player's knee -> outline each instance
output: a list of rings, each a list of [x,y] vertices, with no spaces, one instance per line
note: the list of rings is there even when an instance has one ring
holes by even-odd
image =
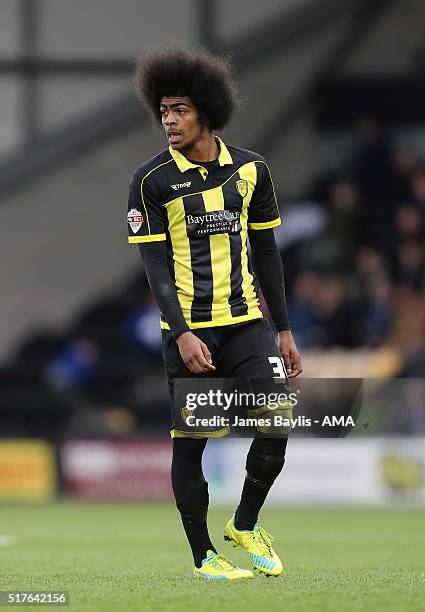
[[[174,487],[174,493],[177,507],[180,513],[185,516],[204,519],[207,511],[209,502],[208,484],[204,479],[200,479],[195,482],[185,483],[184,486],[178,488]]]
[[[246,466],[247,476],[261,486],[270,486],[281,472],[285,463],[286,439],[270,438],[255,438],[248,454],[246,462]]]

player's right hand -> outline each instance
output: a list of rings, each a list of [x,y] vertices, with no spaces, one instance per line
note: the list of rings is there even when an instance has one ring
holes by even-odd
[[[182,358],[187,368],[194,374],[211,372],[215,370],[215,368],[212,364],[212,357],[207,345],[193,333],[188,331],[179,336],[177,340],[177,344]]]

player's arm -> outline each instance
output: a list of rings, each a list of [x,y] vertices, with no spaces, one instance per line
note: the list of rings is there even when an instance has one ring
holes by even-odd
[[[209,349],[196,335],[191,332],[183,316],[176,290],[167,262],[166,246],[164,241],[139,243],[140,252],[142,257],[151,291],[163,316],[167,322],[179,348],[182,359],[190,371],[194,373],[203,373],[215,370]]]
[[[191,372],[196,373],[208,372],[216,368],[212,366],[210,352],[204,343],[191,332],[183,316],[174,283],[167,263],[166,242],[166,217],[165,212],[160,202],[160,196],[156,182],[147,180],[141,167],[134,175],[130,185],[128,204],[128,219],[129,243],[138,244],[144,263],[151,291],[164,318],[167,322],[178,345],[181,356],[185,364]]]
[[[273,229],[281,223],[276,198],[270,173],[266,164],[262,162],[257,162],[257,184],[250,204],[248,216],[249,237],[252,253],[254,268],[271,316],[279,335],[279,348],[285,363],[288,377],[293,378],[299,375],[302,371],[301,359],[290,329],[286,300],[283,265],[275,240]]]
[[[284,275],[282,263],[275,239],[273,229],[267,229],[260,231],[249,230],[249,236],[252,252],[252,258],[257,277],[271,316],[279,335],[279,346],[289,377],[293,378],[301,373],[302,369],[300,356],[291,333],[286,301]]]

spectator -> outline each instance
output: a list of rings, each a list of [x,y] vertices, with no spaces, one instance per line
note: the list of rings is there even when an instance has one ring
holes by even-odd
[[[132,338],[137,342],[144,353],[151,356],[160,357],[162,353],[161,330],[159,324],[160,313],[151,294],[146,297],[145,303],[133,310],[128,318],[126,327],[127,327]]]
[[[402,145],[395,150],[392,160],[394,176],[391,191],[393,201],[396,206],[398,203],[408,201],[411,199],[411,188],[410,184],[411,176],[419,165],[419,160],[417,151],[412,146],[406,145]]]
[[[44,376],[46,380],[52,387],[63,390],[70,389],[78,389],[91,380],[100,358],[100,352],[96,344],[93,340],[86,338],[76,338],[64,346],[63,350],[51,361],[47,365]]]
[[[392,299],[391,284],[388,279],[382,276],[376,282],[371,284],[369,291],[369,303],[366,318],[366,331],[368,342],[371,347],[377,347],[385,343],[391,330],[392,318]]]
[[[358,332],[357,332],[362,315],[361,311],[356,304],[349,304],[347,288],[346,284],[342,278],[338,276],[329,276],[322,279],[317,292],[315,299],[318,311],[318,324],[314,331],[314,337],[313,342],[315,346],[328,347],[335,346],[348,348],[358,345],[359,341]]]
[[[402,204],[399,208],[396,214],[396,242],[402,240],[411,239],[419,241],[423,241],[424,235],[424,223],[419,209],[412,204]]]
[[[419,242],[410,239],[403,242],[397,247],[397,279],[399,283],[408,285],[417,290],[423,288],[424,266],[423,248]]]
[[[298,275],[293,288],[292,295],[288,303],[288,312],[297,346],[304,348],[309,346],[314,343],[315,330],[318,324],[319,315],[316,304],[316,296],[320,283],[320,277],[314,272],[309,270],[305,270]]]
[[[392,156],[388,133],[382,127],[377,118],[369,116],[365,116],[360,118],[355,126],[355,130],[358,138],[358,148],[352,163],[354,179],[365,196],[372,199],[385,200],[388,190],[390,184],[394,175],[393,171]]]

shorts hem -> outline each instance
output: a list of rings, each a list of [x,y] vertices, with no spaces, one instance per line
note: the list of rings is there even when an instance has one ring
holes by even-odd
[[[171,438],[194,438],[198,439],[203,438],[219,438],[227,436],[230,432],[230,427],[226,427],[219,430],[210,432],[187,432],[175,429],[170,430],[170,434]]]

